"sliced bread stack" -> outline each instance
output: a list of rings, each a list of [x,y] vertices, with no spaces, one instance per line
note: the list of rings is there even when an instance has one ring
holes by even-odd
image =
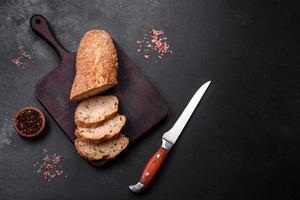
[[[79,154],[85,158],[89,160],[112,159],[116,157],[120,153],[128,146],[129,140],[125,135],[121,133],[126,121],[126,116],[117,114],[118,110],[118,106],[119,102],[116,96],[108,95],[110,96],[98,96],[90,98],[81,102],[78,106],[75,111],[75,123],[77,127],[75,131],[76,138],[75,142],[75,146]]]

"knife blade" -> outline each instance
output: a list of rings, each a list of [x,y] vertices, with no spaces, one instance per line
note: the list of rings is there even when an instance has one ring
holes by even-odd
[[[140,179],[137,184],[129,186],[130,190],[137,193],[145,189],[149,185],[151,181],[154,177],[161,166],[167,155],[170,150],[177,140],[188,121],[207,89],[212,81],[208,81],[199,88],[193,96],[188,104],[178,119],[170,130],[165,133],[162,138],[162,144],[152,156],[148,161],[144,168]]]

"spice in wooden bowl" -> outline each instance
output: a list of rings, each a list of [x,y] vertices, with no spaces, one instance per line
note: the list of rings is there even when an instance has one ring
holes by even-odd
[[[41,134],[45,126],[45,119],[44,115],[38,108],[32,107],[24,107],[26,108],[22,108],[18,113],[17,111],[14,121],[14,126],[18,134],[19,134],[24,137],[30,138],[35,137]]]

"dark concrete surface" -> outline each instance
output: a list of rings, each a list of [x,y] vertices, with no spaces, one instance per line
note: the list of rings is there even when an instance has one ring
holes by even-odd
[[[90,199],[231,199],[300,199],[300,133],[299,129],[300,91],[299,77],[300,73],[300,50],[297,5],[284,1],[238,1],[192,0],[188,1],[156,0],[143,1],[139,0],[95,0],[85,1],[31,0],[17,1],[1,0],[0,5],[0,37],[1,41],[0,60],[0,200]],[[107,30],[133,60],[139,65],[143,72],[169,104],[170,109],[168,118],[131,147],[116,160],[104,168],[98,169],[91,166],[77,154],[72,145],[47,113],[47,128],[44,136],[38,140],[30,141],[20,138],[13,130],[10,120],[18,109],[26,105],[41,106],[34,96],[34,83],[58,64],[59,58],[49,46],[32,32],[29,26],[29,20],[32,14],[42,14],[48,19],[61,43],[70,50],[76,50],[79,41],[84,32],[94,28],[102,28]],[[212,80],[212,84],[200,105],[191,119],[152,186],[144,194],[134,195],[128,189],[128,185],[136,182],[147,159],[158,146],[163,133],[171,127],[196,89],[207,80]],[[139,39],[153,27],[164,29],[174,53],[157,63],[145,59],[136,52],[137,48],[135,41]],[[67,178],[56,178],[49,183],[33,172],[33,164],[39,159],[43,148],[47,148],[49,152],[61,154],[64,158],[63,164]],[[27,69],[21,70],[9,60],[17,54],[21,44],[33,56]]]

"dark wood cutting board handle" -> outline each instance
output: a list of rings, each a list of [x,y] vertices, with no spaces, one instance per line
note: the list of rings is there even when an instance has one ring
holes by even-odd
[[[59,55],[62,61],[63,61],[68,58],[71,52],[70,52],[63,47],[58,41],[54,35],[52,31],[48,22],[44,16],[40,15],[33,15],[30,20],[30,25],[33,31],[36,33],[50,44],[56,51]]]

